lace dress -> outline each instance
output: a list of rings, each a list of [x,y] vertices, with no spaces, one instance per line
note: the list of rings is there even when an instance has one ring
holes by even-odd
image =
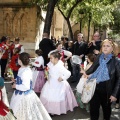
[[[28,67],[24,67],[26,68],[21,68],[19,69],[17,78],[16,83],[16,89],[13,95],[11,100],[10,107],[13,111],[14,115],[17,119],[18,120],[52,120],[46,110],[42,104],[40,100],[32,89],[32,72],[30,68]]]

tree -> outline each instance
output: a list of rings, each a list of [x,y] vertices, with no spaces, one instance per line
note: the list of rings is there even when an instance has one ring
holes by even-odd
[[[115,4],[113,4],[117,1],[115,0],[96,0],[98,1],[94,0],[72,0],[64,1],[66,0],[61,0],[57,6],[58,6],[58,9],[61,13],[67,22],[69,30],[70,36],[72,39],[73,37],[72,29],[70,23],[70,18],[72,21],[76,21],[79,22],[80,20],[79,16],[80,12],[84,12],[84,22],[83,20],[84,24],[82,25],[86,25],[85,24],[89,26],[90,26],[90,24],[104,26],[107,25],[105,26],[109,25],[109,23],[113,21],[112,11],[114,10],[115,6]]]
[[[84,17],[84,23],[90,24],[94,24],[103,25],[107,24],[112,21],[113,21],[113,17],[111,13],[114,9],[113,4],[116,0],[96,0],[98,1],[94,0],[60,0],[57,5],[58,10],[60,11],[66,21],[68,25],[70,36],[71,39],[73,39],[73,35],[71,26],[70,21],[71,18],[73,22],[74,21],[78,21],[76,22],[80,21],[79,15],[81,11],[84,12],[85,16]]]
[[[80,12],[84,13],[84,15],[82,23],[84,23],[81,25],[85,26],[84,25],[88,26],[88,39],[89,41],[90,25],[97,26],[95,25],[100,26],[104,26],[104,28],[108,26],[110,22],[113,22],[114,20],[112,13],[115,8],[116,4],[116,0],[96,0],[98,1],[94,0],[85,0],[81,2],[73,11],[71,15],[71,19],[75,21],[75,23],[79,22],[80,20],[79,16]]]
[[[89,14],[91,14],[92,18],[91,16],[91,23],[94,24],[103,25],[107,24],[108,25],[111,21],[112,23],[114,19],[112,13],[115,8],[116,4],[115,6],[116,0],[96,0],[98,1],[94,0],[84,0],[80,5],[75,8],[73,12],[74,14],[71,15],[71,16],[74,20],[79,21],[79,11],[81,11],[81,9],[84,13],[84,21],[85,25],[87,23],[89,18]]]
[[[80,20],[79,15],[80,11],[83,11],[85,15],[84,18],[84,22],[85,24],[88,23],[88,19],[91,18],[90,23],[91,24],[103,25],[107,24],[108,26],[108,23],[113,21],[113,17],[111,13],[114,9],[114,5],[115,1],[120,1],[118,0],[85,0],[31,0],[31,2],[29,2],[38,6],[40,10],[43,9],[47,11],[45,22],[44,31],[45,32],[49,34],[50,32],[51,25],[54,9],[56,5],[59,11],[60,11],[64,18],[67,22],[71,39],[73,39],[73,35],[71,26],[70,21],[71,18],[74,21],[78,21]],[[42,16],[39,17],[42,18]],[[21,0],[23,1],[25,0]]]
[[[114,22],[113,22],[109,24],[109,28],[107,32],[108,33],[108,37],[112,37],[111,38],[118,41],[120,45],[120,5],[119,1],[116,8],[112,13],[112,14],[114,18]]]
[[[55,5],[57,4],[58,0],[49,0],[47,8],[47,12],[45,20],[44,32],[49,34],[50,32],[51,24],[54,11]]]
[[[120,32],[120,3],[117,8],[114,10],[112,14],[113,14],[114,19],[114,23],[112,23],[111,22],[110,27],[113,31],[113,33],[119,34]]]
[[[58,10],[60,11],[66,21],[68,25],[70,36],[70,37],[73,41],[73,34],[70,22],[70,18],[72,13],[74,9],[79,3],[83,1],[84,0],[60,0],[57,5]]]
[[[38,7],[39,12],[38,10],[39,14],[40,12],[39,17],[43,20],[43,16],[42,18],[40,11],[41,13],[41,10],[43,10],[47,11],[46,15],[44,28],[43,32],[46,33],[50,34],[48,33],[50,33],[51,24],[54,11],[55,6],[59,0],[30,0],[29,6],[30,5],[37,5]],[[24,2],[24,0],[21,1]]]

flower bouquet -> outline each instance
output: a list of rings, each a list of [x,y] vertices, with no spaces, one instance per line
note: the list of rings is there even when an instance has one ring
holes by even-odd
[[[11,68],[8,68],[6,73],[4,74],[4,78],[7,80],[11,80],[11,78],[14,78],[13,72]]]
[[[44,69],[45,79],[48,80],[49,73],[48,69],[50,68],[46,67]]]

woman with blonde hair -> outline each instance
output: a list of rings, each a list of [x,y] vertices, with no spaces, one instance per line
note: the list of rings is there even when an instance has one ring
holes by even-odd
[[[116,48],[115,44],[111,41],[107,39],[106,39],[102,42],[101,47],[101,52],[96,59],[96,60],[90,68],[85,72],[82,73],[86,76],[90,74],[92,74],[88,79],[96,78],[96,87],[95,92],[92,99],[91,98],[90,105],[90,114],[91,120],[98,120],[99,118],[99,110],[101,105],[102,107],[104,120],[110,120],[111,110],[111,103],[117,100],[117,96],[120,88],[120,62],[116,57],[114,53],[116,49]]]

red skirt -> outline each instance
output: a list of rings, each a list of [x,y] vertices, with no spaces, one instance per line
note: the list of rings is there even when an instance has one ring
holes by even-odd
[[[0,89],[0,115],[5,116],[8,114],[6,113],[10,111],[9,110],[7,106],[3,103],[2,98],[2,91]]]

